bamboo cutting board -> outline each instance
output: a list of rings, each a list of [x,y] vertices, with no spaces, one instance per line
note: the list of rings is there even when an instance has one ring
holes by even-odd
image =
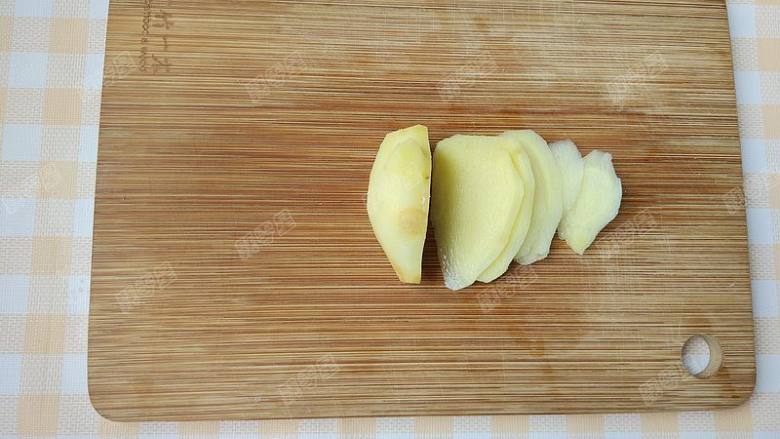
[[[94,405],[103,416],[118,420],[163,420],[462,414],[551,413],[705,409],[738,405],[752,393],[755,374],[750,288],[738,134],[727,19],[722,0],[675,0],[383,1],[111,0],[97,181],[89,342],[89,390]],[[421,286],[400,285],[371,231],[363,203],[374,153],[386,132],[418,123],[429,125],[432,143],[456,133],[495,134],[507,129],[534,128],[548,140],[571,137],[585,152],[597,148],[612,152],[626,193],[620,214],[582,258],[556,240],[549,258],[526,269],[515,266],[499,281],[454,293],[444,289],[432,239],[427,242]],[[681,347],[696,333],[709,341],[713,359],[700,378],[681,368]]]

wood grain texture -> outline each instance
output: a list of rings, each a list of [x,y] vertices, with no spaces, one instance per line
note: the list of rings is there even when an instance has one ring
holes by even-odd
[[[97,180],[89,345],[89,392],[102,415],[117,420],[231,419],[395,415],[548,413],[705,409],[738,405],[752,393],[755,373],[750,286],[738,132],[725,2],[710,0],[403,1],[111,0]],[[400,285],[372,233],[363,204],[372,160],[385,132],[419,123],[429,125],[432,143],[456,133],[498,133],[506,129],[533,128],[550,141],[570,137],[586,152],[596,148],[612,152],[625,192],[621,213],[582,258],[575,255],[556,238],[550,258],[527,269],[516,268],[496,282],[454,293],[444,289],[432,240],[426,245],[421,286]],[[680,371],[680,347],[693,334],[711,335],[722,347],[722,367],[709,378],[694,378]]]

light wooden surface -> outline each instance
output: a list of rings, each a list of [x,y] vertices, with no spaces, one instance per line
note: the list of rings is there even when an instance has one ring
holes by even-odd
[[[393,1],[171,1],[111,0],[98,167],[89,340],[89,388],[94,406],[106,417],[121,420],[598,412],[718,408],[737,405],[751,394],[755,375],[751,301],[738,134],[726,13],[723,1]],[[385,132],[418,123],[429,125],[432,143],[455,133],[497,133],[506,129],[534,128],[549,140],[571,137],[585,152],[597,148],[612,152],[625,192],[622,211],[583,258],[573,254],[557,238],[549,259],[489,284],[454,293],[444,289],[432,241],[427,242],[421,286],[401,286],[372,234],[363,202],[373,156]],[[723,367],[706,379],[680,373],[680,348],[692,334],[704,334],[720,342]],[[259,227],[253,248],[235,244]],[[279,228],[262,226],[276,216]]]

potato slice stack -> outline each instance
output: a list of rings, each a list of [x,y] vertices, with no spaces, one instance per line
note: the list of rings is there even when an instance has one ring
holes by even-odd
[[[527,221],[521,236],[512,232],[518,222],[527,190],[519,165],[524,158],[510,138],[457,135],[439,142],[434,153],[434,167],[432,181],[432,223],[438,245],[438,252],[446,286],[454,291],[470,285],[485,273],[485,279],[492,280],[504,273],[518,249],[528,229]]]
[[[595,149],[583,159],[574,143],[568,140],[549,144],[532,130],[509,131],[497,136],[455,135],[439,142],[432,157],[433,163],[431,170],[426,128],[418,126],[388,134],[377,155],[369,185],[369,216],[376,235],[401,281],[418,284],[426,224],[419,216],[427,213],[428,185],[430,180],[431,216],[445,285],[452,290],[464,289],[476,281],[491,282],[506,272],[512,260],[528,265],[546,258],[556,231],[577,254],[583,254],[603,228],[617,216],[622,196],[622,187],[608,154]]]

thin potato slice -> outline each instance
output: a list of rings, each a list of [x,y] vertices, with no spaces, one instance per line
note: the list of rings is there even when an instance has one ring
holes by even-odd
[[[617,216],[622,198],[622,184],[615,172],[610,154],[595,149],[584,158],[584,169],[581,190],[572,208],[561,223],[559,230],[559,234],[576,253],[582,255],[593,242],[601,230]]]
[[[551,143],[550,148],[560,172],[562,185],[563,205],[563,213],[564,217],[574,204],[580,192],[583,174],[583,170],[584,164],[583,159],[575,143],[568,139]]]
[[[477,279],[481,282],[491,282],[505,273],[513,259],[521,247],[526,237],[530,227],[533,209],[535,186],[535,180],[530,159],[518,142],[513,141],[511,151],[514,165],[523,182],[524,194],[520,209],[508,241],[501,253],[496,259]]]
[[[549,253],[551,242],[562,216],[562,195],[561,176],[554,158],[545,140],[532,130],[506,131],[502,136],[508,137],[522,146],[530,159],[535,180],[534,202],[530,228],[520,249],[515,259],[518,263],[525,265],[531,264],[546,257]]]

